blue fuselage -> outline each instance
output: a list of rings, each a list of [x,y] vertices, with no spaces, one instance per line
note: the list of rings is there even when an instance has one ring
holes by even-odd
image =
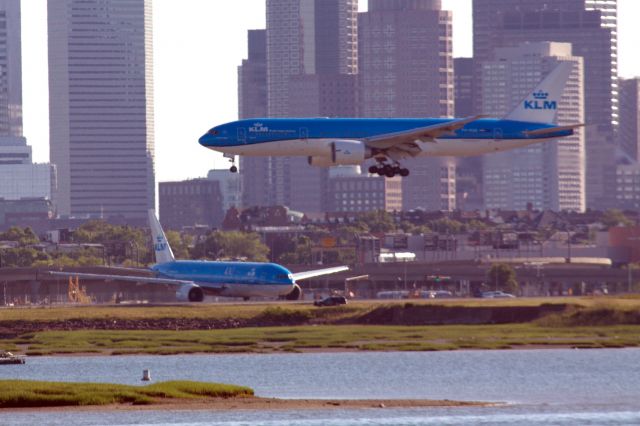
[[[233,297],[240,292],[244,295],[259,296],[266,297],[284,295],[291,291],[295,283],[289,270],[280,265],[271,263],[208,261],[174,261],[154,265],[151,269],[161,277],[194,282],[209,293]]]
[[[397,119],[365,118],[288,118],[278,119],[256,118],[258,119],[241,120],[220,125],[213,128],[199,139],[200,144],[211,149],[275,142],[288,140],[327,139],[346,139],[363,140],[372,137],[436,125],[455,120],[444,118],[433,118],[419,119],[415,118]],[[504,140],[530,139],[542,138],[546,139],[563,137],[573,134],[573,130],[562,130],[540,136],[528,135],[524,132],[548,128],[554,128],[553,124],[536,123],[495,119],[478,119],[453,132],[439,136],[438,140]]]

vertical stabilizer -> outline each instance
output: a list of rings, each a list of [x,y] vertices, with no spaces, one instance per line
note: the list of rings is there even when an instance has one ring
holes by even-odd
[[[553,123],[556,117],[561,98],[570,75],[573,65],[568,62],[562,62],[548,74],[546,78],[517,105],[515,109],[504,118],[508,120],[542,123]]]
[[[155,254],[156,263],[162,263],[171,262],[175,260],[174,256],[161,226],[155,214],[155,210],[149,210],[148,212],[153,246]]]

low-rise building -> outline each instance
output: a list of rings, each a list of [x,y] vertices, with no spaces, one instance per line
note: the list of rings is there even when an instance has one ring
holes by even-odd
[[[402,211],[402,182],[400,177],[388,178],[376,176],[358,175],[351,176],[337,176],[329,179],[328,190],[328,211],[333,212],[366,212],[374,210],[397,211]]]
[[[10,200],[0,199],[0,232],[14,226],[25,227],[30,227],[37,233],[47,231],[50,225],[50,220],[54,215],[54,209],[51,200],[43,198],[26,198],[17,200]]]
[[[218,227],[222,222],[224,216],[223,207],[223,199],[219,182],[206,179],[195,179],[177,182],[160,182],[159,187],[159,215],[162,225],[167,229],[179,230],[186,226],[205,225],[211,227]]]

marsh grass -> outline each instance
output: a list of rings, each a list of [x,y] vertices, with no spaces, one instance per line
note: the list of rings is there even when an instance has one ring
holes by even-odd
[[[393,306],[414,308],[431,304],[453,307],[522,306],[549,306],[549,299],[471,300],[420,301],[384,303],[356,302],[346,306],[322,308],[299,304],[266,305],[191,305],[148,307],[109,307],[0,310],[0,320],[17,313],[26,321],[63,313],[62,318],[71,315],[92,318],[96,315],[119,315],[119,319],[148,319],[171,314],[175,318],[201,315],[219,318],[253,318],[252,323],[301,324],[293,326],[251,327],[205,330],[89,330],[32,332],[13,338],[0,341],[3,348],[32,355],[95,353],[112,354],[148,354],[167,355],[183,353],[290,352],[319,349],[334,350],[432,350],[513,348],[531,346],[554,347],[607,347],[640,346],[640,298],[570,298],[553,300],[553,304],[563,303],[568,307],[562,312],[548,315],[533,322],[501,325],[450,325],[422,326],[366,325],[354,324],[359,318],[375,309]]]
[[[267,327],[214,330],[172,331],[113,331],[109,330],[57,331],[34,333],[30,339],[20,338],[21,343],[26,341],[26,355],[71,354],[75,353],[140,354],[168,355],[186,353],[259,353],[300,351],[317,349],[336,350],[372,350],[391,351],[478,349],[500,349],[532,346],[555,347],[607,347],[640,346],[640,325],[590,326],[544,326],[533,323],[526,324],[427,326],[397,326],[329,325],[286,327]]]
[[[146,386],[136,386],[100,383],[74,383],[4,380],[0,384],[0,407],[5,408],[29,407],[72,406],[103,405],[112,404],[151,404],[163,399],[229,398],[234,397],[248,397],[254,395],[253,389],[245,387],[223,384],[182,381],[163,382]]]
[[[271,305],[243,303],[231,304],[190,304],[147,306],[85,306],[16,308],[0,310],[0,321],[30,321],[35,322],[81,320],[135,321],[140,320],[150,321],[163,319],[236,320],[246,320],[255,323],[263,322],[292,324],[305,322],[316,323],[347,323],[379,308],[396,306],[410,309],[426,305],[438,305],[446,307],[483,308],[498,306],[503,307],[525,307],[551,305],[564,305],[575,306],[577,310],[588,308],[608,307],[614,311],[640,311],[640,297],[627,296],[623,297],[577,297],[555,298],[477,299],[448,299],[374,302],[370,301],[350,301],[349,305],[326,308],[316,308],[310,303],[286,303]]]

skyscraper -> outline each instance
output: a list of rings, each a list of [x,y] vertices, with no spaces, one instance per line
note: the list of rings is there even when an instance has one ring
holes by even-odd
[[[267,73],[266,30],[249,30],[248,35],[248,56],[238,68],[238,115],[240,119],[267,117]],[[269,181],[271,159],[262,157],[243,157],[240,160],[239,172],[242,180],[242,194],[244,206],[265,206],[273,204],[273,189]]]
[[[57,165],[59,190],[55,200],[59,213],[65,215],[86,215],[104,217],[120,215],[130,219],[146,220],[147,211],[155,205],[153,83],[151,0],[48,0],[50,120],[51,161]]]
[[[359,116],[366,117],[439,117],[454,116],[452,37],[452,12],[441,10],[441,0],[370,0],[368,12],[359,15]],[[453,210],[455,206],[455,166],[451,159],[420,158],[403,162],[411,171],[411,175],[403,180],[403,209],[423,208],[429,210]]]
[[[267,0],[266,59],[267,117],[304,116],[355,116],[355,75],[357,71],[357,0]],[[287,157],[277,158],[243,159],[241,165],[244,183],[245,205],[285,205],[293,209],[308,212],[323,212],[326,207],[325,197],[328,174],[326,169],[309,166],[306,158]]]
[[[21,23],[20,0],[0,0],[0,120],[0,136],[23,137],[22,120],[22,77],[21,54]]]
[[[470,210],[481,209],[483,204],[482,195],[482,156],[456,158],[456,208],[463,210]],[[476,110],[475,100],[476,96],[475,89],[474,66],[473,58],[454,58],[454,75],[455,117],[466,117],[474,115]]]
[[[238,114],[240,119],[245,118],[250,118],[267,117],[267,88],[266,59],[267,55],[266,50],[266,30],[248,30],[248,56],[238,68]]]
[[[290,97],[289,90],[291,77],[305,75],[356,75],[358,70],[357,57],[357,0],[267,0],[267,73],[268,95],[268,113],[270,117],[283,117],[290,116],[296,112],[289,108]]]
[[[572,136],[523,148],[484,156],[484,191],[485,207],[489,209],[523,210],[530,206],[539,210],[543,209],[581,211],[585,210],[585,162],[583,129],[578,129]],[[526,43],[515,47],[495,49],[495,60],[483,62],[481,72],[482,110],[493,116],[504,116],[534,87],[561,62],[572,63],[572,71],[557,109],[557,124],[564,125],[583,122],[584,116],[583,87],[583,58],[572,56],[570,43]]]
[[[495,47],[514,46],[524,42],[554,41],[572,43],[573,55],[583,57],[584,61],[585,105],[585,122],[590,125],[586,130],[587,181],[586,186],[587,206],[594,208],[606,208],[608,195],[614,192],[613,182],[607,174],[613,169],[614,131],[618,123],[617,54],[617,0],[547,0],[541,1],[519,0],[473,0],[474,59],[476,63],[476,75],[478,79],[482,63],[492,59]]]
[[[620,147],[623,151],[636,161],[640,161],[640,78],[635,78],[631,79],[625,79],[620,81],[620,125],[618,138]]]
[[[21,17],[19,0],[0,0],[0,199],[9,200],[18,200],[22,198],[51,198],[52,185],[55,185],[55,169],[48,164],[32,164],[32,150],[23,136],[22,111],[22,77],[21,54]]]
[[[467,58],[462,57],[454,59],[454,79],[455,117],[467,117],[474,114],[474,99],[475,95],[474,86],[475,88],[474,80],[473,67],[474,63],[473,58]]]

